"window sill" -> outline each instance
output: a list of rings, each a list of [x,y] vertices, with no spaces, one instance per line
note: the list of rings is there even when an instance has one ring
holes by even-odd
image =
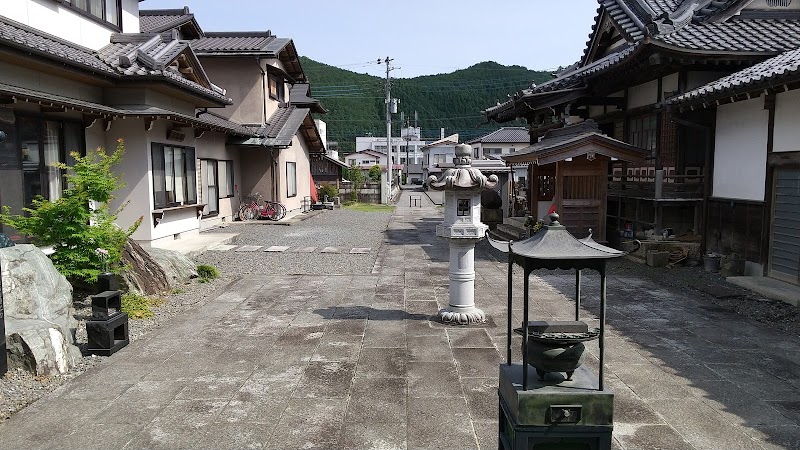
[[[163,220],[165,213],[172,211],[176,211],[192,209],[194,208],[196,211],[197,217],[199,220],[202,216],[203,210],[206,206],[206,204],[192,204],[188,205],[184,205],[164,208],[156,209],[151,212],[153,218],[154,228]]]

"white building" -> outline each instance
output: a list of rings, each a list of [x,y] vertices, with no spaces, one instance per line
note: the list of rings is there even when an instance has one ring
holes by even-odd
[[[452,164],[455,153],[455,147],[458,143],[459,138],[459,134],[454,134],[422,147],[423,159],[422,163],[423,179],[426,182],[431,175],[439,176],[443,169],[439,166],[442,164]]]
[[[519,150],[530,145],[530,136],[527,127],[504,127],[482,137],[466,142],[473,146],[473,157],[476,159],[486,159],[499,158],[503,155],[507,155],[515,153]],[[518,164],[514,166],[514,181],[524,187],[526,183],[527,169],[528,163],[524,164]]]

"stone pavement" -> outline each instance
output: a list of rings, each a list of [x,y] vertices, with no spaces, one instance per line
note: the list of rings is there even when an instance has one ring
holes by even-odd
[[[405,191],[371,273],[356,275],[270,275],[241,277],[203,306],[178,317],[0,425],[0,448],[155,448],[494,449],[497,445],[497,367],[505,348],[506,262],[483,243],[476,249],[476,300],[493,320],[484,327],[454,328],[432,323],[428,318],[447,303],[447,245],[433,235],[442,212],[428,201],[420,208],[409,208]],[[615,449],[755,449],[800,448],[800,339],[714,306],[700,296],[690,297],[613,270],[608,283],[607,381],[615,391]],[[531,279],[533,318],[570,318],[572,311],[573,274],[544,272]],[[584,318],[593,320],[597,311],[597,276],[584,274]],[[597,373],[596,345],[587,361]],[[519,339],[513,341],[515,357],[519,361]],[[521,311],[514,311],[514,322],[521,323]],[[517,301],[521,295],[521,279],[516,287]]]

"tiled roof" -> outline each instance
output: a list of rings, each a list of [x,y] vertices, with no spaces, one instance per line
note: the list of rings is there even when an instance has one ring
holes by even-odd
[[[659,41],[670,46],[688,50],[730,52],[742,53],[753,52],[774,53],[789,50],[800,46],[800,21],[771,19],[755,20],[734,20],[718,23],[690,24],[681,29],[671,33],[654,37],[654,41]]]
[[[502,156],[503,160],[511,162],[521,162],[525,160],[524,156],[535,154],[540,161],[545,160],[566,146],[590,138],[599,139],[625,151],[637,159],[646,158],[648,151],[634,147],[622,141],[617,140],[603,134],[594,120],[589,119],[577,124],[549,130],[544,134],[540,141],[525,148],[513,154]]]
[[[212,53],[255,53],[276,56],[292,40],[287,38],[278,38],[274,36],[268,31],[264,32],[207,32],[204,37],[192,41],[191,44],[196,53],[200,55]]]
[[[482,137],[473,140],[467,143],[528,143],[530,140],[530,136],[526,127],[504,127]]]
[[[187,41],[174,40],[166,40],[162,34],[140,34],[136,35],[116,34],[112,36],[112,42],[98,51],[98,57],[120,74],[126,76],[141,76],[162,77],[175,84],[179,84],[185,87],[228,104],[233,102],[223,94],[221,90],[212,84],[198,62]],[[180,54],[184,54],[195,61],[195,66],[199,72],[195,74],[207,87],[184,77],[169,66]]]
[[[678,104],[687,103],[699,99],[709,100],[732,93],[745,92],[750,88],[754,88],[760,85],[769,84],[776,80],[792,76],[800,75],[800,49],[794,49],[743,70],[729,75],[668,100],[668,104]]]
[[[185,50],[189,46],[184,42],[175,40],[167,42],[161,35],[129,35],[117,34],[111,39],[126,40],[126,42],[112,43],[97,52],[65,41],[6,18],[0,16],[0,44],[25,51],[82,69],[101,74],[122,77],[137,75],[158,78],[191,90],[222,103],[230,104],[231,100],[211,87],[204,87],[161,65]],[[120,66],[120,56],[131,55],[132,65],[125,67]]]
[[[194,19],[194,15],[190,13],[188,7],[181,9],[139,10],[140,31],[143,33],[154,33],[166,31],[190,23]]]
[[[282,147],[290,146],[293,138],[304,121],[311,111],[307,108],[301,108],[293,106],[285,108],[280,108],[274,113],[270,119],[263,145],[267,146]]]
[[[327,111],[316,98],[311,97],[310,88],[310,84],[306,83],[297,83],[292,85],[290,89],[289,102],[294,105],[302,107],[308,107],[315,113],[325,114]]]
[[[71,65],[101,73],[114,73],[114,70],[102,62],[92,50],[67,42],[61,39],[47,34],[1,16],[0,17],[0,43],[12,47],[43,56],[56,59]]]

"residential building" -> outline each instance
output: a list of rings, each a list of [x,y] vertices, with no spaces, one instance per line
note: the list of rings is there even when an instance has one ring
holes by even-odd
[[[521,149],[530,146],[530,136],[526,127],[503,127],[486,135],[466,142],[473,146],[473,157],[476,159],[487,159],[493,156],[498,157],[505,155],[512,155]],[[513,166],[514,174],[514,183],[518,186],[527,186],[527,179],[528,163],[518,163]]]
[[[423,156],[422,164],[423,180],[426,185],[430,176],[438,176],[445,170],[440,166],[447,163],[452,165],[455,154],[455,147],[458,143],[459,138],[459,134],[454,134],[436,141],[430,143],[421,148]]]
[[[547,130],[593,118],[604,135],[650,152],[644,163],[629,163],[617,160],[609,164],[607,227],[610,240],[629,227],[639,236],[661,235],[663,231],[677,235],[693,235],[700,239],[702,251],[713,249],[709,239],[719,232],[709,221],[709,212],[731,203],[729,198],[717,198],[713,193],[716,161],[714,136],[708,133],[718,118],[714,112],[700,108],[678,113],[666,103],[670,99],[786,51],[800,47],[800,3],[790,1],[752,0],[717,2],[694,0],[667,2],[656,0],[601,0],[592,33],[580,61],[557,75],[555,79],[515,93],[509,100],[484,111],[488,119],[502,123],[522,117],[530,124],[531,142],[536,142]],[[748,261],[759,257],[760,249],[752,247],[743,250]],[[554,181],[547,175],[540,175],[528,183],[541,185]],[[557,192],[568,192],[568,186],[556,186]],[[755,203],[764,209],[763,199]]]
[[[308,154],[325,151],[308,112],[315,108],[313,98],[269,98],[267,92],[307,93],[300,85],[305,81],[292,41],[262,33],[245,46],[241,35],[233,48],[202,31],[188,9],[140,12],[138,0],[88,0],[82,3],[57,0],[5,0],[0,3],[0,129],[6,136],[0,147],[0,204],[18,213],[37,195],[56,200],[65,188],[64,172],[52,164],[71,161],[69,152],[101,147],[114,149],[119,138],[125,139],[126,153],[118,169],[126,184],[113,207],[128,204],[117,220],[125,228],[141,217],[143,223],[132,237],[146,246],[163,246],[176,239],[192,238],[203,228],[233,219],[240,197],[254,188],[272,192],[270,177],[282,186],[276,199],[286,202],[289,209],[300,207],[298,198],[310,189]],[[246,50],[253,53],[246,58],[253,70],[236,67]],[[17,240],[25,238],[5,228]],[[229,63],[228,73],[218,67]],[[214,64],[229,56],[228,63]],[[243,84],[252,81],[249,91]]]

